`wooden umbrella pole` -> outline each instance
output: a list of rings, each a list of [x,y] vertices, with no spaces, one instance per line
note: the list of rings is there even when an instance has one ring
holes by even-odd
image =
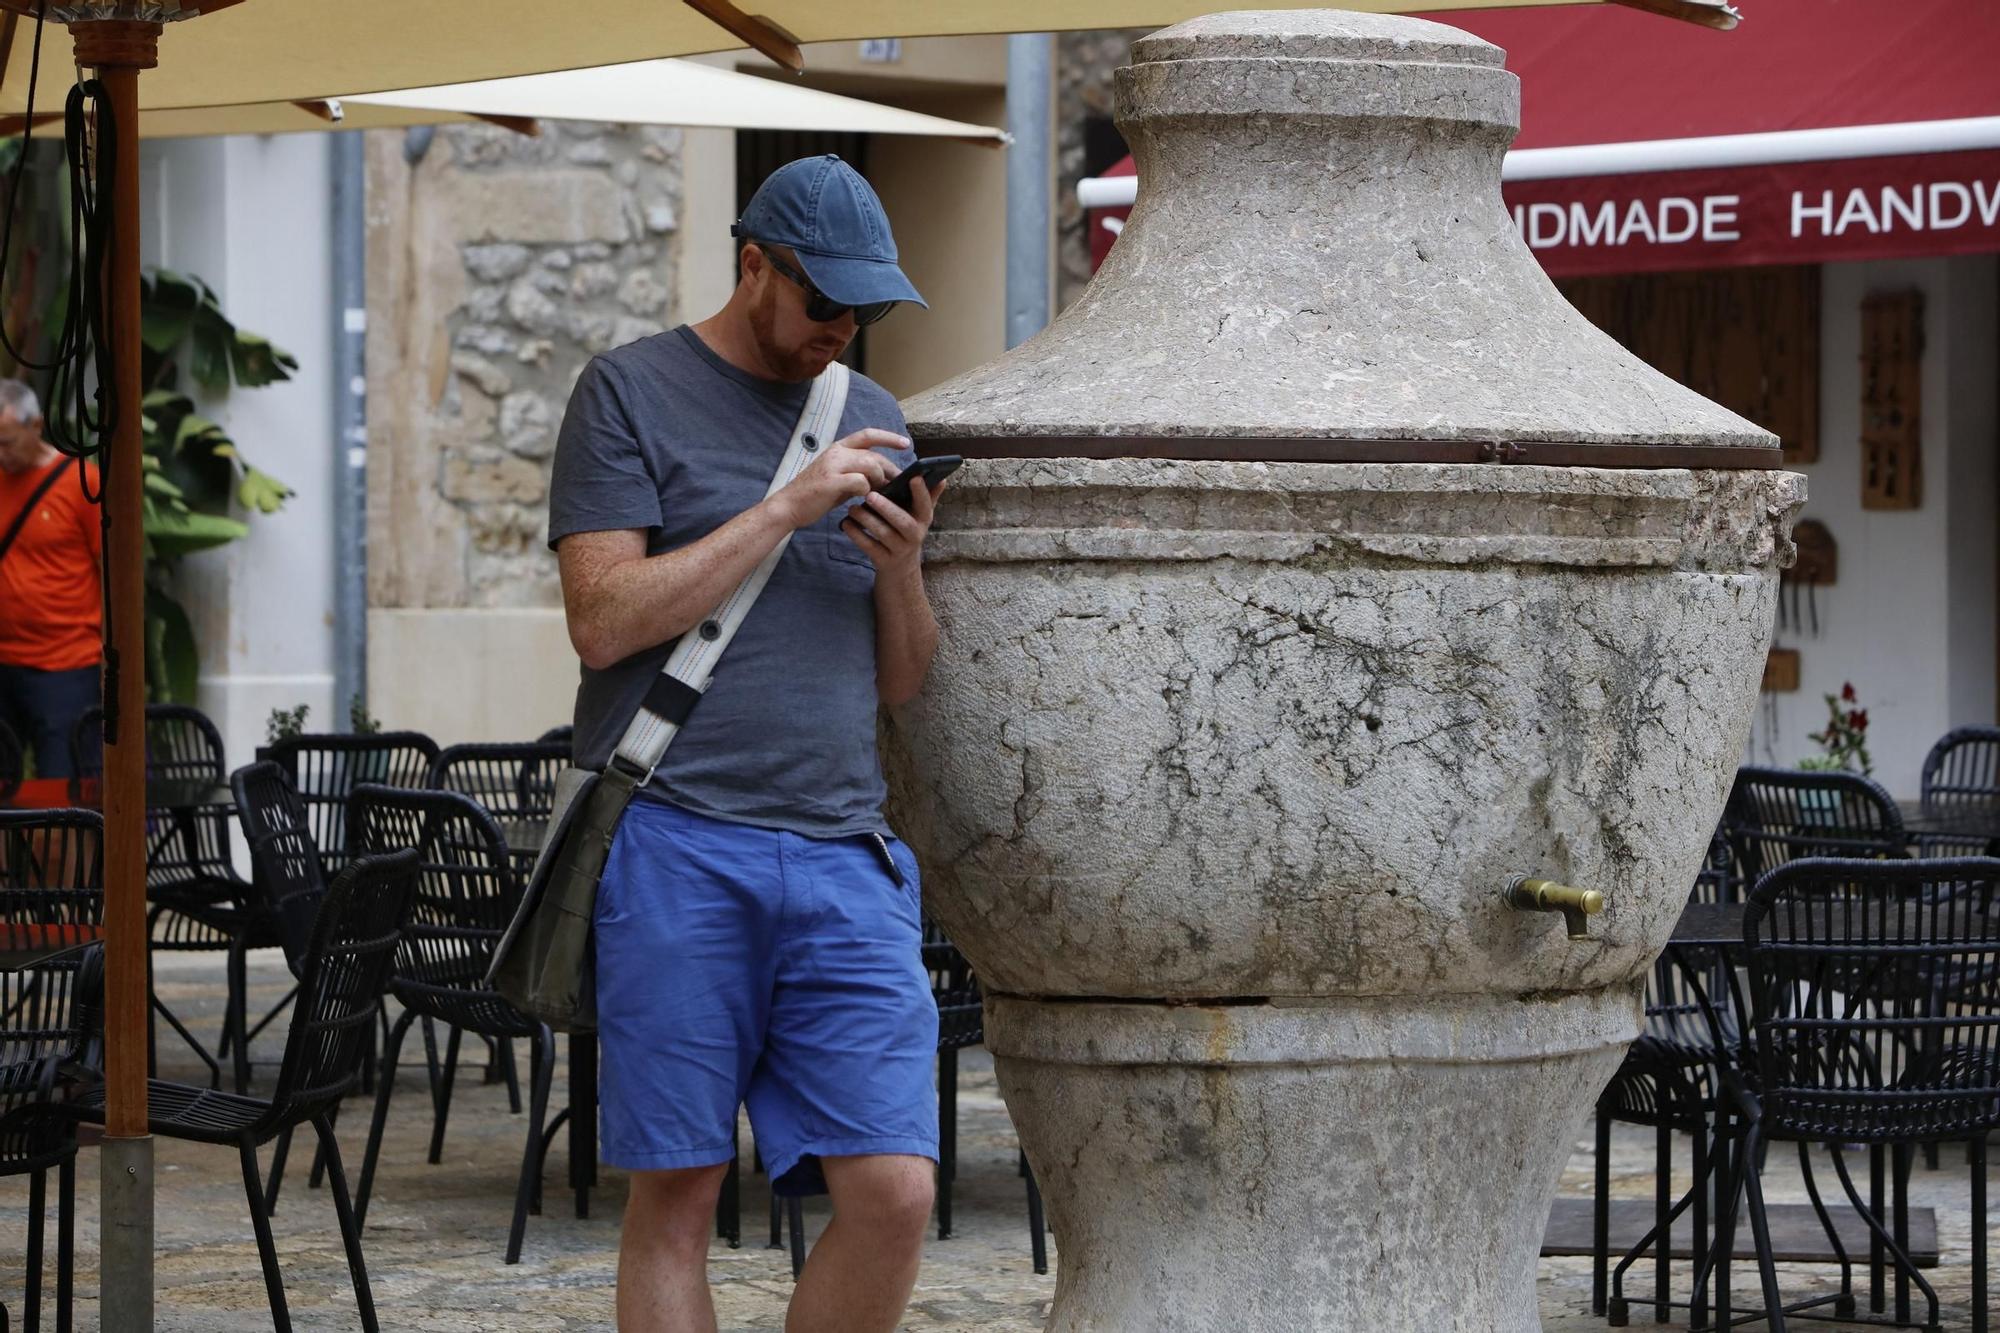
[[[101,1326],[108,1333],[144,1333],[153,1327],[153,1176],[147,1113],[148,935],[146,917],[145,678],[142,489],[138,72],[156,65],[160,24],[126,20],[99,20],[72,24],[77,64],[95,69],[105,88],[115,135],[115,172],[110,182],[111,246],[103,261],[112,367],[113,438],[102,468],[111,520],[104,569],[110,617],[107,640],[106,709],[118,718],[115,733],[107,726],[104,759],[106,989],[103,1026],[108,1105],[101,1168],[102,1245]]]

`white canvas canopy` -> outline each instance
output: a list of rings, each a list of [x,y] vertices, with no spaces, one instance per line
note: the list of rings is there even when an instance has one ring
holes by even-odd
[[[236,105],[141,110],[140,135],[146,139],[228,134],[265,134],[314,130],[386,128],[485,120],[532,132],[539,121],[575,120],[697,128],[802,129],[956,138],[995,146],[1006,140],[1002,130],[933,116],[681,59],[660,59],[594,68],[335,98]]]

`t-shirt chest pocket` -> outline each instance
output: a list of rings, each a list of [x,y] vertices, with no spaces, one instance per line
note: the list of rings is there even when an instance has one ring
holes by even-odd
[[[874,567],[868,556],[839,526],[850,505],[835,507],[816,527],[813,534],[815,541],[807,545],[818,548],[814,553],[825,574],[843,586],[873,587]]]

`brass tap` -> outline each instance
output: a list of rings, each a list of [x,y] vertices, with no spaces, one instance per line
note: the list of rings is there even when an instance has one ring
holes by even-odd
[[[1509,907],[1518,911],[1560,912],[1571,940],[1589,939],[1588,918],[1604,911],[1605,897],[1600,890],[1576,888],[1547,879],[1516,876],[1504,891],[1503,898]]]

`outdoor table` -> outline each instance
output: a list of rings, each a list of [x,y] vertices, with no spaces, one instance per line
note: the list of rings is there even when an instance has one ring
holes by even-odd
[[[597,1117],[598,1049],[594,1032],[572,1032],[568,1044],[570,1105],[567,1111],[570,1181],[575,1193],[577,1218],[588,1217],[589,1191],[597,1182]],[[536,817],[500,817],[496,820],[524,888],[547,833],[548,819]]]
[[[1927,806],[1921,802],[1900,802],[1899,806],[1906,832],[1912,836],[1925,835],[1962,840],[1967,843],[1982,841],[1991,844],[2000,843],[2000,801],[1962,801]]]

